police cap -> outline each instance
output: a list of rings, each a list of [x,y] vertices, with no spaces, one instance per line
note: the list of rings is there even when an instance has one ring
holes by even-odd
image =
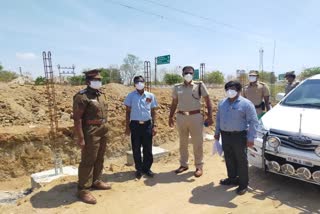
[[[259,72],[256,70],[252,70],[249,72],[249,76],[259,76]]]
[[[91,70],[83,72],[85,76],[86,79],[101,79],[102,77],[100,74],[101,70],[99,69],[95,69]]]
[[[291,77],[289,76],[294,77],[296,76],[294,72],[295,71],[289,71],[291,72],[286,72],[285,77]]]

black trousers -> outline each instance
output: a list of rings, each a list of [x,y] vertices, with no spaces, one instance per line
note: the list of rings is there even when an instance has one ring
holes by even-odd
[[[152,125],[151,121],[147,121],[147,122],[143,124],[139,124],[139,122],[137,121],[131,121],[130,124],[131,136],[131,140],[133,155],[136,170],[138,171],[145,172],[149,171],[151,167],[153,162],[152,145]],[[143,149],[143,159],[141,156],[141,145]]]
[[[246,131],[235,133],[225,132],[221,131],[222,141],[222,146],[224,153],[225,160],[227,169],[228,178],[232,179],[239,180],[239,187],[247,187],[249,179],[248,172],[247,148],[247,135]]]

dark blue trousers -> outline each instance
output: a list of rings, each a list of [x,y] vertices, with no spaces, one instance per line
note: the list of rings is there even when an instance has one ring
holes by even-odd
[[[148,121],[143,124],[139,124],[139,122],[137,121],[131,121],[130,124],[131,136],[131,140],[133,155],[136,170],[141,172],[145,172],[149,171],[153,162],[152,147],[152,125],[151,121]],[[141,146],[143,149],[143,159],[141,156]]]

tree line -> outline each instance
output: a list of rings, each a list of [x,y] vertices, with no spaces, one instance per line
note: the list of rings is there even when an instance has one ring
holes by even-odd
[[[101,72],[102,80],[103,84],[112,83],[110,82],[123,84],[132,85],[133,77],[139,74],[143,74],[143,62],[136,56],[132,54],[128,54],[123,60],[123,64],[118,68],[108,67],[110,68],[101,68]],[[162,71],[162,80],[157,83],[162,84],[172,85],[183,81],[182,75],[176,71],[170,72],[166,70]],[[212,84],[223,84],[225,80],[223,73],[220,71],[213,71],[205,73],[203,80],[205,83]],[[0,63],[0,82],[9,82],[15,79],[19,76],[17,73],[10,71],[5,70]],[[298,76],[298,79],[302,80],[307,78],[316,74],[320,74],[320,67],[313,67],[304,69]],[[260,72],[259,77],[260,81],[261,81],[273,84],[277,81],[277,78],[273,72],[263,71],[265,72]],[[72,85],[84,85],[85,83],[84,75],[77,75],[70,77],[66,78],[66,82]],[[40,76],[35,79],[35,84],[38,85],[45,84],[45,77]],[[86,69],[85,71],[90,69]]]

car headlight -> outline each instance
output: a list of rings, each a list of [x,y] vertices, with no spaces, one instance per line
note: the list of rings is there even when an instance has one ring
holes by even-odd
[[[315,151],[316,155],[318,155],[320,158],[320,145],[316,147]]]
[[[274,136],[269,136],[267,139],[268,145],[273,148],[278,148],[280,146],[281,142],[281,141],[278,137]]]

